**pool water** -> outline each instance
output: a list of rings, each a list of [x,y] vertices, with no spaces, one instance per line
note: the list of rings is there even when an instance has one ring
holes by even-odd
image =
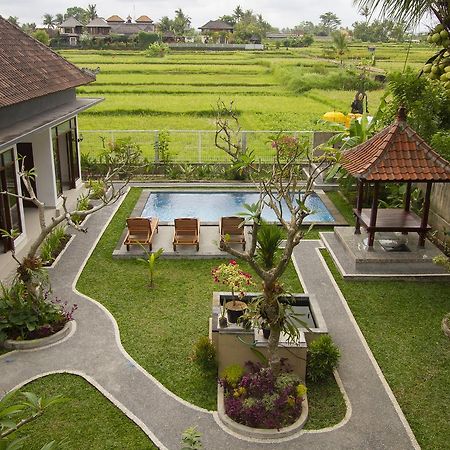
[[[150,194],[141,215],[143,217],[158,217],[160,221],[172,221],[176,218],[187,217],[196,217],[205,222],[218,222],[222,216],[232,216],[244,211],[243,203],[252,204],[257,202],[260,194],[253,192],[215,192],[155,192]],[[306,217],[305,223],[334,223],[335,219],[326,207],[318,195],[314,194],[308,197],[306,205],[313,213]],[[266,221],[273,222],[277,221],[275,214],[270,208],[264,207],[262,216]],[[291,218],[287,207],[284,203],[283,211],[286,219]]]

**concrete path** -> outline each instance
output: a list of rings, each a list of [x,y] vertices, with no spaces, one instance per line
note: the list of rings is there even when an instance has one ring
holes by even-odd
[[[346,306],[316,251],[319,241],[304,242],[296,249],[295,259],[299,264],[302,281],[309,292],[316,294],[331,333],[341,349],[343,356],[339,372],[351,406],[344,421],[332,429],[315,432],[304,431],[284,441],[262,442],[241,438],[219,426],[216,414],[193,406],[175,396],[161,385],[134,361],[121,346],[118,328],[111,314],[100,304],[76,292],[74,288],[78,276],[104,228],[114,212],[114,207],[108,207],[88,219],[88,233],[73,240],[54,269],[50,270],[54,291],[57,296],[79,305],[76,315],[76,331],[64,341],[43,349],[8,353],[0,357],[0,395],[47,373],[66,372],[81,375],[97,388],[143,429],[159,448],[178,449],[182,431],[195,424],[203,434],[202,442],[207,450],[272,449],[296,449],[300,448],[323,449],[409,449],[418,447],[406,423],[370,354]]]

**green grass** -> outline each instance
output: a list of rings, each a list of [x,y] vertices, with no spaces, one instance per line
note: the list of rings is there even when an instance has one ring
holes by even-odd
[[[333,425],[343,420],[346,412],[346,405],[339,388],[333,376],[318,383],[308,383],[308,405],[310,413],[306,424],[304,428],[309,430],[320,429]]]
[[[353,208],[344,196],[338,191],[330,191],[325,193],[330,199],[338,210],[349,224],[352,224],[354,221]]]
[[[448,447],[450,415],[449,403],[450,393],[450,347],[448,338],[441,331],[440,324],[444,314],[450,311],[450,284],[445,282],[401,281],[368,281],[364,282],[344,281],[333,264],[329,255],[324,251],[324,256],[360,327],[373,353],[397,399],[422,449],[440,450]]]
[[[176,394],[193,403],[209,409],[216,409],[216,391],[215,380],[204,376],[202,372],[190,359],[194,344],[199,337],[208,333],[208,321],[211,311],[212,291],[224,289],[214,284],[211,275],[211,269],[222,263],[224,259],[190,260],[178,260],[162,259],[158,261],[156,277],[156,288],[152,290],[147,288],[146,265],[136,260],[113,260],[111,254],[122,232],[125,220],[130,214],[140,194],[140,190],[133,188],[103,236],[80,277],[77,287],[82,292],[101,302],[113,314],[119,325],[123,345],[134,359],[168,388]],[[283,280],[288,290],[301,293],[302,289],[292,264],[285,273]],[[98,277],[98,273],[108,274],[103,278]],[[251,272],[246,265],[241,264],[242,268]]]
[[[208,335],[208,318],[211,312],[212,291],[224,289],[213,283],[210,270],[225,261],[223,259],[201,260],[159,260],[156,272],[156,289],[148,290],[144,264],[135,260],[113,260],[111,254],[122,232],[125,219],[131,212],[140,194],[141,189],[132,189],[105,232],[84,270],[77,285],[79,290],[101,302],[113,314],[119,325],[123,345],[133,358],[171,391],[196,405],[210,409],[216,409],[216,377],[212,374],[207,375],[190,360],[194,344],[200,336]],[[339,391],[335,383],[328,383],[324,386],[311,387],[310,398],[317,407],[310,411],[314,426],[329,426],[341,421],[341,412],[333,413],[333,404],[338,403]],[[302,292],[302,287],[291,264],[281,280],[290,292]],[[259,282],[253,273],[256,286],[252,289],[257,290]],[[241,263],[243,270],[252,272],[246,265]],[[99,273],[107,274],[104,278],[98,277]]]
[[[57,374],[44,377],[30,383],[23,387],[21,391],[33,392],[40,397],[49,397],[62,394],[69,402],[53,405],[47,410],[42,417],[20,429],[18,436],[29,435],[24,447],[28,450],[36,450],[41,449],[43,445],[53,440],[60,441],[67,439],[67,448],[78,450],[93,449],[98,450],[121,449],[143,449],[153,450],[157,449],[141,429],[129,419],[114,405],[86,381],[80,377],[69,374]],[[16,394],[15,398],[20,402],[21,398]]]

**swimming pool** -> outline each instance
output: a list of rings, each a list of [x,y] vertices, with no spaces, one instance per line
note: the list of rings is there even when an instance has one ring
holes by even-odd
[[[221,191],[199,192],[188,192],[184,191],[178,192],[173,191],[171,192],[166,191],[162,192],[154,192],[150,193],[143,210],[141,214],[142,217],[158,217],[160,221],[167,221],[171,222],[178,217],[197,217],[203,222],[218,222],[222,216],[232,216],[244,211],[243,204],[245,203],[249,204],[256,203],[259,198],[259,194],[255,192],[225,192]],[[313,211],[305,220],[306,223],[335,223],[335,219],[317,194],[309,196],[306,203],[307,207]],[[265,207],[262,215],[264,219],[270,222],[277,221],[275,214],[270,208]],[[283,210],[289,212],[285,204]],[[286,219],[291,218],[287,212]]]

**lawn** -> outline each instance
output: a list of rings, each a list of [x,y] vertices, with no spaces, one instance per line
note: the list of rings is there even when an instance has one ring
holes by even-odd
[[[450,284],[442,282],[404,281],[368,281],[362,282],[344,281],[333,264],[328,254],[324,253],[326,260],[372,351],[399,403],[422,449],[440,450],[449,448],[450,400],[450,347],[448,338],[441,332],[440,323],[445,313],[450,312]]]
[[[86,381],[80,377],[68,374],[54,374],[39,379],[28,384],[20,390],[35,393],[40,397],[49,397],[60,395],[68,399],[68,402],[54,405],[47,410],[42,417],[24,427],[18,432],[18,436],[29,435],[24,447],[28,450],[36,450],[41,449],[43,445],[53,440],[66,442],[64,448],[76,450],[94,449],[98,450],[121,449],[143,449],[153,450],[157,449],[142,430],[128,418],[114,405]],[[15,399],[22,400],[16,393]]]
[[[112,260],[111,254],[123,230],[123,224],[131,212],[140,194],[140,189],[132,189],[105,232],[82,273],[77,285],[80,291],[102,303],[114,316],[118,323],[124,347],[137,362],[175,394],[199,406],[209,409],[216,409],[216,379],[214,375],[206,375],[191,359],[194,343],[208,332],[208,321],[211,311],[212,292],[221,288],[214,284],[211,275],[211,269],[224,261],[223,259],[191,260],[162,259],[158,261],[155,283],[156,289],[148,289],[145,268],[142,262],[135,260]],[[328,426],[339,421],[346,412],[336,383],[330,381],[311,390],[312,402],[321,406],[310,411],[313,422],[318,426]],[[281,279],[289,292],[303,292],[292,264]],[[335,410],[329,406],[329,402],[338,403],[341,409]],[[240,264],[245,271],[253,272],[244,264]],[[98,273],[107,274],[104,279],[99,278]],[[258,284],[255,274],[254,281]]]

